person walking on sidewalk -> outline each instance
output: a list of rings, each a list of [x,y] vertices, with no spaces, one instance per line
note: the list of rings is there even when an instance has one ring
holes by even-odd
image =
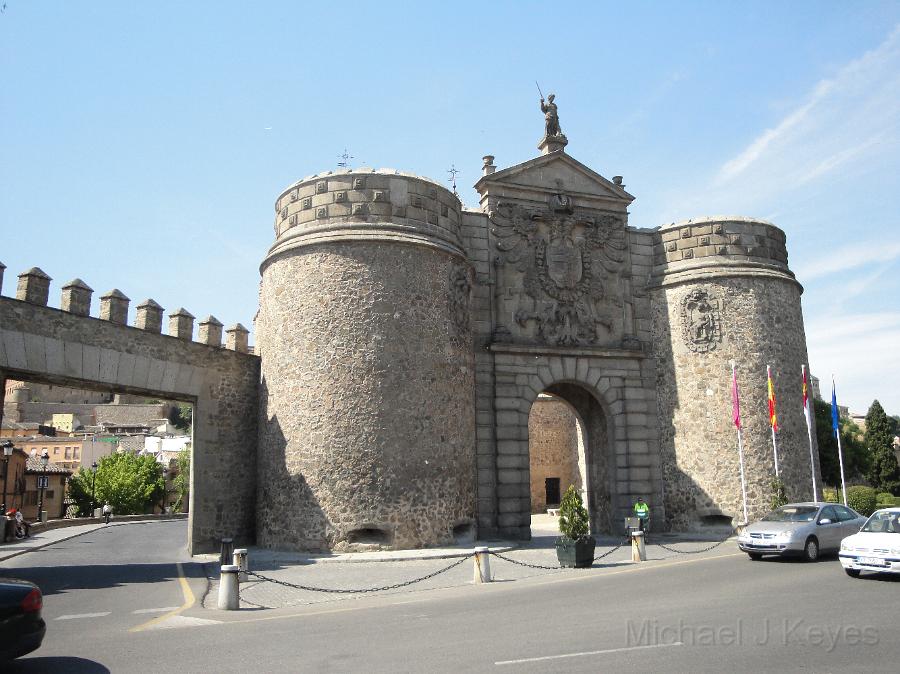
[[[634,506],[634,512],[640,523],[640,531],[644,531],[649,521],[650,513],[649,505],[645,503],[643,498],[640,496]]]
[[[102,511],[105,523],[105,524],[109,524],[111,518],[112,512],[112,507],[107,503],[103,505]]]

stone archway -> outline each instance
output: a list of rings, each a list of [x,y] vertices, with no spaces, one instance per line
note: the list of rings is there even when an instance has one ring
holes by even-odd
[[[576,384],[562,383],[549,386],[546,391],[563,399],[573,408],[583,423],[584,435],[586,483],[588,497],[587,504],[591,518],[591,531],[596,534],[607,534],[614,531],[612,519],[615,510],[616,490],[615,470],[616,465],[608,414],[603,405],[585,388]]]

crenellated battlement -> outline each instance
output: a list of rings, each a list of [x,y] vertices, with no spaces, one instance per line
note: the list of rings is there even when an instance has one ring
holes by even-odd
[[[18,275],[15,299],[37,306],[48,306],[51,277],[37,266]],[[93,289],[77,277],[61,287],[60,311],[89,318]],[[98,319],[126,327],[130,300],[121,290],[115,288],[100,296]],[[152,299],[146,299],[136,307],[136,315],[133,328],[162,335],[162,317],[165,309]],[[182,307],[169,314],[169,328],[167,336],[192,342],[193,328],[195,317]],[[199,323],[197,343],[222,349],[223,324],[210,314]],[[242,353],[249,353],[249,331],[239,322],[224,330],[226,338],[224,348]],[[5,265],[0,261],[0,293],[2,293]]]

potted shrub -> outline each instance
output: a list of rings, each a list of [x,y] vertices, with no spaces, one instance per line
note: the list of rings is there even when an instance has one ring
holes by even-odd
[[[557,556],[561,567],[587,568],[592,565],[596,543],[595,539],[589,535],[589,517],[580,495],[573,485],[570,485],[563,496],[559,511],[559,527],[561,535],[556,541]]]

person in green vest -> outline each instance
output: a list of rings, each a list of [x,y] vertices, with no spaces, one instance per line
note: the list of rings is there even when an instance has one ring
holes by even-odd
[[[635,516],[640,520],[640,530],[644,531],[650,516],[650,509],[642,497],[639,497],[634,506],[634,510]]]

